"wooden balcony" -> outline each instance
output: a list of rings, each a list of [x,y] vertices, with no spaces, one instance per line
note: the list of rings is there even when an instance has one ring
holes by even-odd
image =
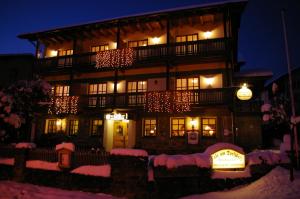
[[[200,58],[223,57],[226,55],[225,40],[223,37],[218,39],[214,39],[202,40],[190,42],[172,43],[168,45],[166,44],[155,45],[139,47],[134,48],[133,61],[133,65],[138,65],[139,63],[150,62],[163,61],[169,59],[174,59],[184,57],[196,57]],[[84,54],[79,54],[64,56],[38,59],[37,63],[40,68],[42,72],[68,70],[72,68],[78,70],[83,70],[87,69],[92,70],[95,68],[96,62],[96,53],[82,53]]]
[[[119,93],[115,95],[113,94],[88,95],[80,96],[79,102],[81,109],[86,110],[87,108],[90,110],[96,109],[119,108],[125,108],[144,109],[145,105],[151,101],[148,94],[154,92],[148,92],[144,93]],[[209,105],[222,105],[227,104],[232,101],[231,98],[232,94],[230,89],[220,88],[222,89],[210,89],[200,90],[180,91],[176,91],[176,92],[180,98],[181,94],[188,92],[189,102],[192,107],[204,106]],[[159,93],[172,92],[170,91],[159,91]]]

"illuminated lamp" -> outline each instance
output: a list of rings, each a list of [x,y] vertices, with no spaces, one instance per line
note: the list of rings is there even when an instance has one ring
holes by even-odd
[[[239,100],[250,100],[252,97],[252,91],[248,88],[246,83],[244,83],[241,88],[237,91],[236,95]]]
[[[190,123],[192,127],[193,130],[197,124],[197,121],[193,119],[190,121]]]
[[[50,53],[50,57],[54,57],[58,55],[58,51],[56,50],[51,50]]]
[[[60,119],[59,118],[56,122],[57,127],[58,126],[61,126],[62,124],[62,120]]]
[[[205,78],[204,80],[207,85],[208,86],[212,86],[213,82],[214,82],[214,78],[212,77],[208,78]]]
[[[159,44],[160,40],[158,37],[154,37],[153,39],[152,37],[152,42],[155,44]]]
[[[212,32],[211,31],[207,31],[203,33],[205,34],[204,35],[205,39],[207,39],[211,38],[212,34]]]

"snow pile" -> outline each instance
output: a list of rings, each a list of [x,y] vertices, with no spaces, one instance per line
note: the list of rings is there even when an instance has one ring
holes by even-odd
[[[281,153],[286,153],[286,151],[290,151],[291,149],[291,144],[290,146],[291,141],[290,139],[290,135],[286,134],[285,134],[283,138],[283,143],[280,144],[280,149]]]
[[[154,157],[153,160],[154,167],[163,166],[167,167],[168,169],[172,169],[177,168],[183,166],[197,166],[203,168],[210,168],[211,164],[210,163],[210,158],[207,154],[197,153],[196,154],[178,155],[170,155],[162,154]]]
[[[57,171],[61,171],[59,167],[58,168],[58,163],[56,162],[50,162],[38,160],[30,160],[26,161],[26,166],[27,168],[36,169],[48,170]]]
[[[281,167],[277,167],[269,173],[263,177],[247,186],[237,189],[228,191],[205,193],[207,194],[187,196],[181,199],[236,199],[240,198],[247,199],[265,199],[269,198],[278,199],[293,199],[300,198],[300,172],[298,171],[295,172],[295,180],[292,182],[290,182],[289,177],[289,171]]]
[[[96,176],[105,177],[110,177],[111,173],[111,166],[109,165],[101,165],[97,166],[93,165],[84,165],[86,166],[81,166],[71,171],[71,173],[86,175]]]
[[[276,150],[256,150],[252,152],[246,155],[246,156],[248,160],[248,165],[253,165],[265,163],[271,165],[282,163],[289,163],[289,159],[287,155],[285,154],[280,153],[280,151]]]
[[[269,112],[271,109],[272,105],[267,103],[265,105],[264,103],[261,107],[261,112]]]
[[[40,186],[20,183],[18,183],[10,181],[0,181],[0,199],[57,199],[55,198],[64,199],[116,199],[118,198],[110,195],[100,193],[96,194],[79,191],[70,191],[54,188]]]
[[[113,149],[110,151],[110,155],[114,155],[127,156],[144,157],[148,157],[148,153],[144,150],[138,149],[130,149],[116,148],[118,149]]]
[[[212,145],[208,147],[207,148],[204,153],[210,156],[211,155],[216,152],[223,149],[232,149],[240,153],[245,154],[243,149],[241,147],[234,145],[230,143],[224,143],[220,142],[222,143],[217,143]]]
[[[36,148],[36,144],[35,143],[31,143],[23,142],[21,143],[17,143],[15,147],[16,148],[20,149],[23,148],[31,149]]]
[[[0,158],[0,164],[9,165],[14,165],[14,158]]]
[[[75,152],[75,145],[72,143],[67,143],[63,142],[63,143],[56,145],[55,150],[56,148],[56,151],[63,149],[67,149],[73,152],[74,150]]]
[[[230,179],[243,178],[247,178],[251,177],[251,171],[249,166],[248,166],[242,171],[225,171],[217,170],[213,172],[211,178],[214,179]]]

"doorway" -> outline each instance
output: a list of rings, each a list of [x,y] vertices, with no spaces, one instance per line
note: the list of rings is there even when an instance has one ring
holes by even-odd
[[[113,148],[127,148],[128,144],[128,123],[123,121],[114,121],[113,128]]]

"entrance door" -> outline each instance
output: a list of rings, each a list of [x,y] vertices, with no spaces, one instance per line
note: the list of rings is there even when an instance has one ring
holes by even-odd
[[[128,145],[128,127],[127,125],[128,123],[121,121],[114,121],[113,144],[113,148],[126,148]]]

